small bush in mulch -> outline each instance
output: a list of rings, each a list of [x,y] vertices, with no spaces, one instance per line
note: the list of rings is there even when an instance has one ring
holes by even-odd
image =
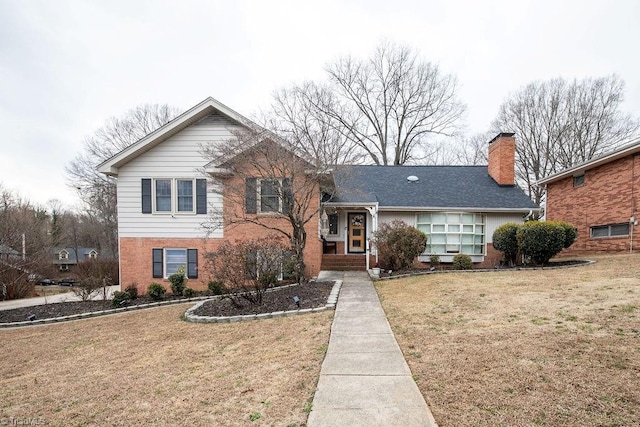
[[[270,292],[265,292],[262,297],[262,304],[258,305],[247,303],[241,307],[236,307],[230,299],[224,297],[218,300],[213,300],[207,301],[192,313],[199,316],[209,316],[213,317],[268,313],[272,312],[321,307],[325,305],[328,297],[335,282],[310,282],[305,284],[274,288]],[[298,307],[293,298],[296,295],[300,300],[300,306]]]

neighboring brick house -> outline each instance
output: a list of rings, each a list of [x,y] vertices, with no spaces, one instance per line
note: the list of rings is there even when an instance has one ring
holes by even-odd
[[[274,185],[284,189],[291,184],[285,179],[240,179],[223,164],[213,165],[202,149],[206,144],[224,144],[238,135],[236,131],[255,126],[249,120],[212,98],[207,99],[98,166],[99,171],[117,179],[118,222],[121,285],[136,283],[142,292],[154,281],[168,285],[168,276],[183,264],[186,268],[190,288],[203,289],[210,278],[205,267],[205,254],[216,249],[221,242],[259,237],[273,232],[257,224],[245,223],[227,226],[229,215],[268,215],[273,222],[287,221],[277,215],[287,206],[273,194]],[[342,268],[365,268],[368,243],[379,222],[399,218],[426,231],[431,236],[429,253],[440,254],[443,262],[450,261],[456,252],[468,253],[481,265],[496,265],[501,257],[490,245],[494,228],[507,221],[521,221],[537,208],[514,183],[515,140],[512,134],[500,134],[490,144],[490,166],[429,167],[425,166],[340,166],[327,176],[335,189],[335,197],[327,199],[319,187],[307,209],[313,215],[305,227],[307,242],[304,252],[307,276],[316,276],[321,269]],[[229,199],[227,188],[244,188],[244,202]],[[224,224],[216,229],[205,229],[204,224]],[[322,254],[326,249],[333,249],[332,254]],[[218,185],[221,181],[223,190],[221,196]],[[346,260],[356,264],[341,265]]]
[[[596,158],[540,180],[537,184],[546,186],[546,219],[567,221],[578,228],[578,239],[569,249],[563,251],[561,255],[566,256],[588,253],[609,252],[632,252],[638,244],[633,240],[638,231],[638,208],[636,199],[640,190],[640,139],[615,150],[604,154]]]

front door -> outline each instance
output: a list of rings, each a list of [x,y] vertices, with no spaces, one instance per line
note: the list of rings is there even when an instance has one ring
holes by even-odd
[[[366,213],[348,213],[348,227],[349,231],[348,236],[348,253],[364,253],[366,249]]]

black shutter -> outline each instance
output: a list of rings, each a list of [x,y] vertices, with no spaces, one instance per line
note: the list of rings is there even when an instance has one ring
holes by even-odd
[[[141,182],[142,186],[141,190],[142,198],[142,214],[148,214],[152,213],[152,188],[151,183],[152,185],[151,179],[142,179]]]
[[[282,213],[288,216],[293,206],[293,194],[292,190],[291,181],[289,178],[284,178],[282,181]]]
[[[198,249],[187,249],[187,278],[198,278]]]
[[[153,271],[153,278],[163,278],[163,249],[154,248],[152,249]]]
[[[207,179],[196,179],[196,214],[207,214]]]
[[[247,214],[253,214],[257,213],[257,178],[247,178],[246,181],[245,192],[245,196],[246,202],[245,209]]]

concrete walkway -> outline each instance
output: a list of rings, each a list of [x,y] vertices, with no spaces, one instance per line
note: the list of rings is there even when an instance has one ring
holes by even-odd
[[[29,298],[19,299],[14,300],[0,301],[0,310],[6,310],[55,303],[71,301],[78,301],[81,299],[72,292],[64,293],[46,296]],[[119,290],[119,286],[109,286],[107,289],[107,299],[110,299],[111,295],[114,291]],[[103,300],[103,294],[102,289],[98,294],[93,297],[94,300]]]
[[[308,427],[355,426],[415,426],[425,427],[436,426],[434,419],[412,376],[387,320],[372,282],[366,272],[321,272],[317,280],[329,280],[342,279],[343,283],[336,308],[328,349],[322,367],[319,381],[308,422]]]

